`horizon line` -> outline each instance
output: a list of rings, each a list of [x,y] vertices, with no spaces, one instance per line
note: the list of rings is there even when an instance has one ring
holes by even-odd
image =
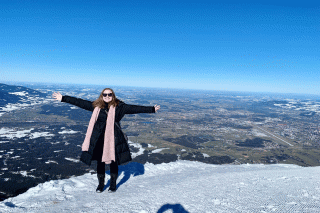
[[[220,90],[204,89],[176,88],[161,87],[133,86],[115,85],[111,85],[108,87],[121,87],[138,88],[151,89],[155,89],[160,90],[158,89],[177,90],[195,91],[202,92],[220,92],[225,93],[223,92],[242,93],[247,93],[264,94],[285,95],[289,95],[308,96],[319,96],[320,98],[320,94],[304,93],[293,93],[277,92],[259,91],[261,92],[253,91],[244,91],[224,90]],[[48,82],[40,82],[20,81],[4,81],[0,80],[0,83],[14,83],[35,84],[41,84],[62,85],[72,85],[87,86],[85,85],[92,86],[99,86],[103,87],[104,85],[99,84],[79,83],[68,83]],[[20,85],[15,85],[18,86]]]

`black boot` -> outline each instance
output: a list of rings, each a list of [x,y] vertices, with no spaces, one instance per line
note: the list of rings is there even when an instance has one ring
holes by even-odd
[[[117,188],[116,187],[116,182],[118,175],[117,173],[111,173],[110,175],[111,177],[110,182],[110,186],[108,190],[110,192],[115,192]]]
[[[97,186],[96,192],[100,193],[103,192],[105,181],[105,174],[97,174],[98,179],[99,183],[98,188]]]

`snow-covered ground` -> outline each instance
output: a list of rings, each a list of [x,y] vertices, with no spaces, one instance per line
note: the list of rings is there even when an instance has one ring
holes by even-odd
[[[294,165],[279,164],[275,165],[216,165],[187,161],[178,161],[173,163],[153,165],[148,163],[144,165],[133,162],[119,168],[120,175],[117,183],[118,189],[116,193],[108,193],[106,189],[103,193],[96,193],[97,179],[95,174],[88,174],[63,180],[50,181],[39,185],[16,197],[7,199],[0,203],[0,212],[121,212],[137,212],[141,213],[152,212],[254,212],[320,212],[320,167],[301,167]],[[110,186],[108,181],[106,187]]]
[[[16,110],[24,109],[30,107],[38,105],[47,104],[53,102],[53,100],[48,98],[40,97],[32,95],[25,91],[21,91],[23,92],[18,92],[8,93],[10,94],[22,97],[23,99],[21,100],[17,103],[13,104],[14,103],[9,103],[2,107],[0,107],[0,117],[6,113],[9,112]]]

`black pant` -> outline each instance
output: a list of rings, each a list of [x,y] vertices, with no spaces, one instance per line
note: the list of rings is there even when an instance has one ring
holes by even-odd
[[[97,173],[100,174],[105,174],[105,163],[100,161],[97,161]],[[110,173],[117,174],[118,174],[118,167],[117,162],[116,164],[113,160],[110,165]]]

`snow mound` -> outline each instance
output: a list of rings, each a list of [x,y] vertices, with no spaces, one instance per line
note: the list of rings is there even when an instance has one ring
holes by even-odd
[[[102,193],[96,193],[97,179],[95,174],[88,174],[63,180],[53,180],[39,185],[16,197],[5,200],[0,203],[0,212],[118,212],[185,212],[296,212],[320,212],[320,167],[301,167],[294,165],[277,164],[273,165],[251,165],[247,164],[241,165],[214,165],[197,162],[185,161],[179,161],[171,163],[154,165],[149,163],[144,165],[134,162],[119,167],[119,177],[117,183],[118,191],[110,194],[106,190]],[[107,171],[106,180],[110,177]],[[105,188],[109,187],[109,180]]]

